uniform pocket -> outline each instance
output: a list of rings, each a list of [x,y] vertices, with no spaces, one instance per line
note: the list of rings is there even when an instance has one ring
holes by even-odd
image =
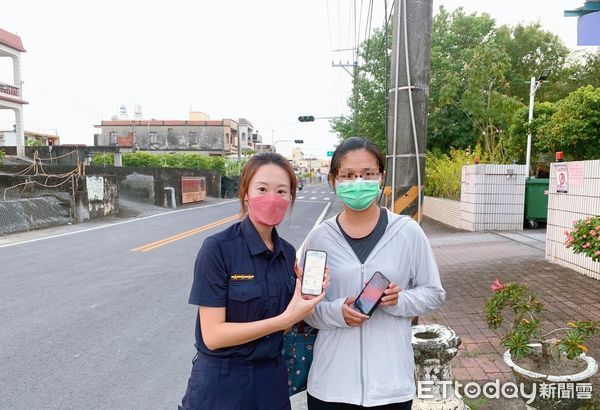
[[[194,365],[188,382],[188,386],[182,402],[184,409],[198,409],[207,404],[211,397],[211,393],[215,387],[219,385],[218,369],[213,369],[204,367],[197,361]]]
[[[262,297],[262,291],[260,286],[253,284],[249,285],[245,284],[243,285],[234,285],[230,286],[229,291],[229,299],[239,302],[245,302],[255,298]]]
[[[265,313],[266,305],[262,290],[258,284],[235,284],[229,286],[227,308],[226,314],[228,322],[248,322],[262,319]]]

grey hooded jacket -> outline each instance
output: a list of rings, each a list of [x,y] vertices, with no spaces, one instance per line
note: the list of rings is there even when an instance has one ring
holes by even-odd
[[[309,234],[301,253],[300,266],[303,266],[304,250],[309,249],[323,250],[327,252],[327,265],[331,269],[330,285],[326,292],[326,298],[317,305],[315,313],[304,321],[319,330],[314,350],[314,356],[308,379],[308,393],[323,401],[349,403],[368,407],[407,401],[414,398],[415,392],[413,352],[411,342],[411,317],[422,315],[439,307],[445,301],[445,292],[441,285],[438,269],[428,241],[420,226],[411,218],[388,212],[388,225],[384,234],[363,264],[358,259],[337,225],[334,217],[325,221]],[[370,318],[359,327],[349,327],[343,318],[342,305],[347,297],[357,296],[366,282],[376,270],[401,287],[397,305],[392,307],[379,306]]]

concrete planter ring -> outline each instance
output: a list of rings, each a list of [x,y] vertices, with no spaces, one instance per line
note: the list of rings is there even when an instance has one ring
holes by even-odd
[[[452,382],[452,375],[450,362],[457,353],[461,342],[460,338],[453,329],[436,324],[412,326],[412,341],[415,363],[415,378],[417,383],[424,382],[428,384],[428,397],[415,397],[412,406],[412,410],[468,410],[468,408],[452,387],[441,382]]]
[[[537,393],[535,399],[527,407],[530,409],[556,410],[577,409],[586,403],[590,403],[590,399],[584,399],[577,394],[577,386],[584,387],[581,384],[591,383],[591,378],[598,372],[598,365],[595,359],[589,356],[582,354],[574,359],[585,365],[585,369],[577,373],[565,375],[556,375],[540,373],[528,370],[518,365],[513,361],[512,356],[508,350],[503,355],[504,362],[511,368],[517,384],[521,389],[520,384],[523,383],[523,388],[529,396],[535,387]],[[541,351],[542,347],[540,343],[533,343],[529,345],[534,349],[533,355],[541,355]],[[555,387],[546,391],[548,394],[541,394],[540,386],[544,384]],[[573,388],[572,395],[570,390],[566,392],[562,389],[569,389],[572,384]],[[566,354],[562,353],[566,361]],[[558,391],[562,390],[562,394]]]

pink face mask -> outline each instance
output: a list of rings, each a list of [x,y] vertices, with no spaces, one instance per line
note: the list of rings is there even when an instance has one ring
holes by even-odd
[[[259,195],[248,200],[249,204],[249,212],[253,219],[254,220],[259,223],[270,226],[275,226],[280,224],[284,217],[289,205],[289,201],[286,200],[275,194],[267,194],[263,195]]]

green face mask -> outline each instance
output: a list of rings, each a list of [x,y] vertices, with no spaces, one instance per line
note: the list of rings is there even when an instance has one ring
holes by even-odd
[[[359,177],[357,180],[337,182],[336,187],[336,195],[350,208],[356,211],[361,211],[367,209],[380,193],[378,180],[363,180]]]

